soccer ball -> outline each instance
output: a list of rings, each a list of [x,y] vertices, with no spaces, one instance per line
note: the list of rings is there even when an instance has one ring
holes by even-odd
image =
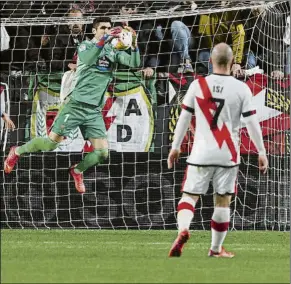
[[[132,42],[133,38],[132,34],[129,30],[125,29],[122,29],[122,31],[119,36],[119,38],[114,38],[111,42],[111,43],[113,46],[115,48],[119,50],[126,50],[132,46]]]

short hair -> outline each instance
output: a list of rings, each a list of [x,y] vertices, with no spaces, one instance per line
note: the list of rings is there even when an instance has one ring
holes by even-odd
[[[67,12],[67,16],[69,16],[69,14],[74,13],[78,13],[79,12],[83,14],[83,13],[82,9],[78,8],[72,8]]]
[[[226,55],[228,54],[220,54],[220,55],[216,57],[216,61],[217,65],[222,66],[227,66],[229,64],[230,60],[229,61],[229,56]]]
[[[101,22],[104,22],[112,24],[111,18],[109,17],[97,17],[99,18],[95,18],[93,22],[93,28],[97,28]]]
[[[228,45],[224,43],[220,43],[215,46],[214,47],[212,51],[211,57],[213,61],[214,64],[214,62],[219,66],[221,66],[226,67],[231,61],[233,57],[233,53],[231,47]]]

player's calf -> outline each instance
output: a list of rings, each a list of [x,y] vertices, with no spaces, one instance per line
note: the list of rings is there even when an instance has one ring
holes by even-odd
[[[11,147],[10,151],[4,163],[4,169],[5,173],[10,173],[13,169],[18,160],[21,155],[27,153],[31,153],[41,151],[50,151],[54,150],[58,147],[59,143],[54,141],[49,138],[43,137],[35,137],[35,138],[31,140],[25,144],[19,147],[15,146]]]
[[[85,172],[88,169],[103,162],[107,159],[108,155],[108,149],[94,149],[94,151],[87,154],[83,160],[76,166],[76,172],[79,173]]]
[[[177,211],[177,217],[178,229],[180,233],[186,229],[189,230],[191,222],[193,218],[195,209],[196,202],[198,201],[198,196],[190,196],[185,193],[183,193],[182,197],[178,204]]]
[[[183,247],[190,237],[189,228],[194,215],[195,207],[195,205],[198,200],[198,196],[192,197],[185,193],[184,192],[181,199],[179,202],[177,209],[178,213],[177,214],[177,220],[179,233],[171,248],[169,253],[169,257],[180,257],[182,253]]]
[[[91,167],[99,164],[106,160],[108,156],[108,149],[94,149],[94,151],[87,154],[83,160],[77,165],[76,165],[71,168],[70,169],[70,173],[73,178],[74,178],[76,190],[81,193],[83,193],[86,191],[85,188],[83,181],[83,172],[87,170],[87,169]]]

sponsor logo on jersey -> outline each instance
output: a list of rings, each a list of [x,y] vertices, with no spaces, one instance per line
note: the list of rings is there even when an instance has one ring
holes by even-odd
[[[107,71],[110,67],[110,61],[107,60],[105,56],[100,58],[97,61],[96,68],[102,71]]]
[[[82,52],[86,50],[86,45],[85,44],[81,44],[79,47],[79,51]]]

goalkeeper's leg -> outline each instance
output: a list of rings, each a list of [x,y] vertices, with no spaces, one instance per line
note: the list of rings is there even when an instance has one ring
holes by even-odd
[[[80,104],[76,103],[72,100],[67,99],[67,100],[62,107],[54,121],[53,126],[48,138],[41,137],[37,137],[22,146],[18,147],[12,147],[6,160],[5,159],[4,168],[6,173],[10,173],[12,171],[20,156],[26,153],[32,153],[40,151],[52,151],[56,149],[58,145],[63,139],[66,136],[82,122],[82,117],[78,108]],[[81,107],[81,111],[83,110]]]
[[[11,147],[11,148],[7,157],[4,163],[4,169],[5,173],[9,173],[12,171],[20,156],[26,153],[32,153],[40,151],[52,151],[56,149],[63,138],[63,137],[51,132],[49,137],[47,138],[41,137],[37,137],[31,140],[25,144],[19,147]]]
[[[75,183],[76,190],[81,193],[83,193],[86,191],[85,186],[83,180],[83,172],[90,168],[90,167],[98,165],[106,160],[108,156],[108,144],[107,139],[99,139],[89,138],[90,141],[93,146],[94,150],[86,155],[82,161],[78,164],[70,168],[70,173],[74,179]]]
[[[88,107],[88,105],[84,111],[84,115],[86,116],[86,120],[84,122],[80,127],[80,129],[85,140],[89,140],[94,148],[93,152],[88,153],[80,163],[70,168],[70,173],[73,178],[75,182],[75,186],[78,192],[83,193],[86,191],[83,181],[83,172],[89,168],[99,164],[106,160],[108,156],[108,149],[107,134],[106,130],[105,125],[101,111],[96,111],[96,107]]]

